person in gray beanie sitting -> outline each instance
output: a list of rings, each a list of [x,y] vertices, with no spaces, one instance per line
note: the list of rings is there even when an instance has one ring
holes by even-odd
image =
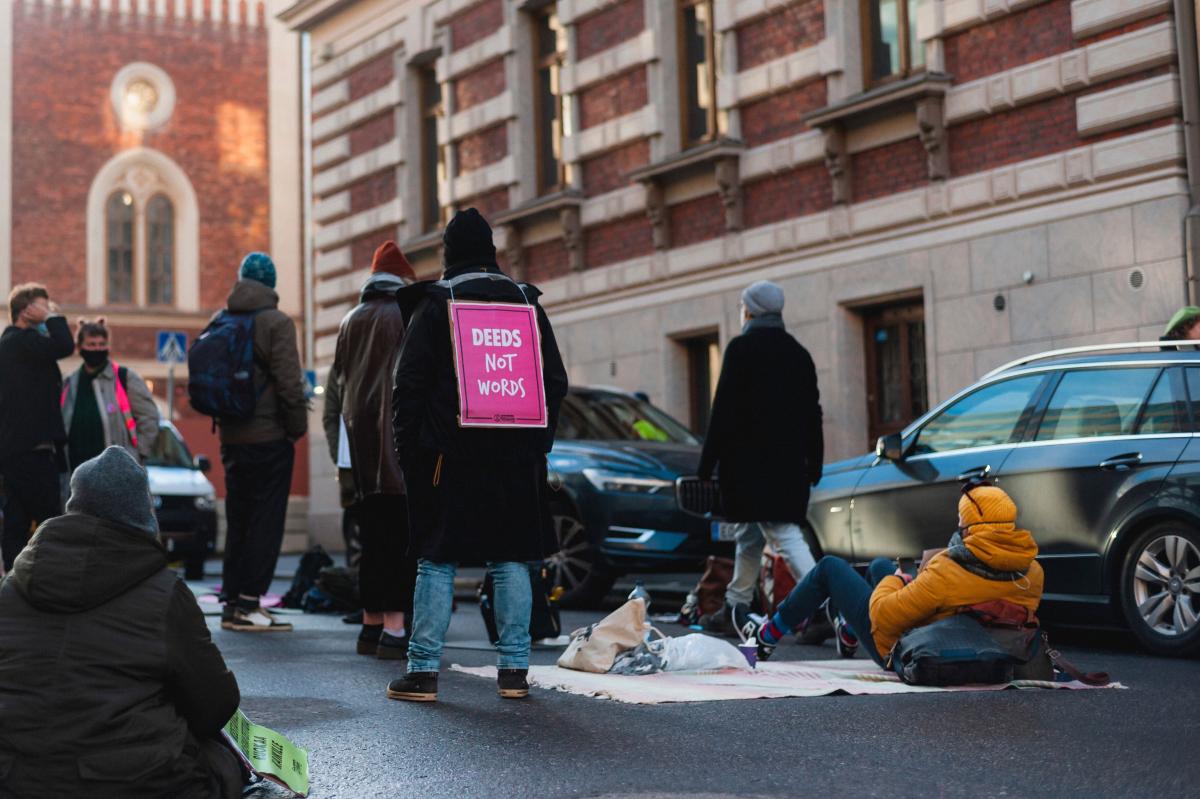
[[[736,555],[733,575],[726,592],[726,607],[709,626],[726,633],[746,624],[765,543],[769,541],[798,582],[816,563],[800,528],[806,521],[810,488],[821,479],[823,459],[822,415],[816,371],[810,353],[786,330],[782,316],[785,298],[782,288],[769,281],[757,281],[743,291],[741,301],[742,334],[731,339],[726,350],[713,402],[698,474],[707,480],[719,467],[719,486],[724,518],[735,527]]]
[[[169,797],[180,799],[226,799],[240,796],[245,782],[238,759],[216,737],[240,704],[239,686],[213,642],[193,593],[167,566],[167,554],[160,541],[146,472],[125,449],[111,445],[100,455],[81,464],[74,473],[65,514],[43,522],[0,586],[0,797],[80,796]]]

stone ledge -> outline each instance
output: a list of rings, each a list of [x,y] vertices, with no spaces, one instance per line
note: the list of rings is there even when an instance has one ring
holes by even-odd
[[[314,169],[319,169],[333,164],[350,156],[350,141],[348,135],[343,135],[313,148],[313,163]]]
[[[510,155],[496,162],[453,178],[451,196],[455,198],[470,198],[497,188],[508,186],[517,182],[514,158]]]
[[[573,93],[606,80],[617,74],[624,72],[637,66],[653,62],[660,57],[655,51],[653,31],[646,29],[636,36],[588,58],[578,61],[568,61],[562,66],[561,80],[563,94]]]
[[[343,79],[319,91],[314,92],[312,96],[311,109],[314,114],[321,113],[349,101],[349,79]]]
[[[319,172],[314,176],[313,185],[314,194],[325,195],[380,170],[403,163],[404,157],[399,139],[392,139],[390,142],[346,161],[331,169]]]
[[[497,96],[447,117],[438,118],[438,132],[439,144],[445,144],[456,141],[470,134],[516,117],[514,94],[510,91],[506,91]]]
[[[388,85],[357,100],[328,115],[313,121],[312,134],[314,141],[321,141],[345,130],[375,115],[386,112],[403,103],[402,87],[399,80],[394,80]]]
[[[397,197],[383,204],[344,219],[329,226],[318,226],[314,239],[315,246],[319,248],[329,248],[346,242],[370,232],[386,227],[395,225],[404,220],[403,205],[401,199]]]
[[[836,63],[836,42],[832,39],[825,39],[819,44],[802,49],[756,67],[732,75],[722,74],[717,86],[718,106],[726,109],[779,92],[783,90],[841,69],[840,63]]]
[[[661,132],[656,106],[651,103],[632,113],[582,130],[577,133],[563,137],[562,144],[563,160],[568,163],[575,162],[617,147],[633,140],[659,134]]]
[[[312,81],[314,89],[323,87],[359,65],[384,52],[398,48],[403,40],[404,24],[397,24],[352,47],[344,53],[331,60],[312,67]],[[314,59],[320,57],[314,53]]]
[[[1076,99],[1076,121],[1078,133],[1082,136],[1091,136],[1177,113],[1180,107],[1180,89],[1178,75],[1168,74],[1121,86],[1107,91],[1092,94]]]
[[[514,52],[514,40],[512,27],[504,25],[488,36],[460,50],[453,51],[438,58],[436,64],[437,81],[444,83],[483,64]]]
[[[1076,38],[1084,38],[1144,18],[1168,11],[1172,8],[1171,0],[1074,0],[1071,4],[1072,32]]]

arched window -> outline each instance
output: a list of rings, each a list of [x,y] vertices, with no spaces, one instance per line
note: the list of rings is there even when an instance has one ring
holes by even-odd
[[[174,209],[170,200],[161,193],[151,198],[146,208],[146,297],[148,305],[174,305]]]
[[[133,301],[133,242],[134,212],[132,195],[124,191],[118,191],[110,195],[106,205],[107,289],[108,302],[117,303],[129,303]]]

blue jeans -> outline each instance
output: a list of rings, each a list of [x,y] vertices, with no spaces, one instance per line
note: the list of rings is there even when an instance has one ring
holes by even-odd
[[[785,631],[794,629],[815,612],[826,599],[839,611],[856,634],[865,650],[877,664],[884,667],[885,661],[876,650],[871,634],[871,623],[869,613],[869,601],[875,586],[886,576],[895,573],[896,563],[885,558],[877,558],[870,564],[866,580],[844,559],[827,555],[800,581],[780,605],[775,616],[778,626]]]
[[[438,672],[446,632],[450,624],[457,564],[447,564],[421,559],[418,563],[413,605],[412,630],[408,654],[408,672]],[[528,669],[531,644],[529,627],[532,604],[532,594],[528,565],[520,562],[499,562],[486,565],[495,585],[495,612],[499,643],[498,668],[503,669]]]

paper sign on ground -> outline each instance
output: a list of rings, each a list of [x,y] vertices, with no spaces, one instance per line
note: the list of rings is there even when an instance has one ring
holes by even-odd
[[[309,793],[308,758],[306,750],[299,748],[283,735],[268,728],[251,723],[240,708],[224,727],[223,733],[250,769],[260,776],[282,785],[302,797]]]
[[[459,424],[464,427],[504,427],[535,428],[548,426],[539,331],[535,307],[529,305],[450,301],[449,306],[452,339],[459,393]]]

